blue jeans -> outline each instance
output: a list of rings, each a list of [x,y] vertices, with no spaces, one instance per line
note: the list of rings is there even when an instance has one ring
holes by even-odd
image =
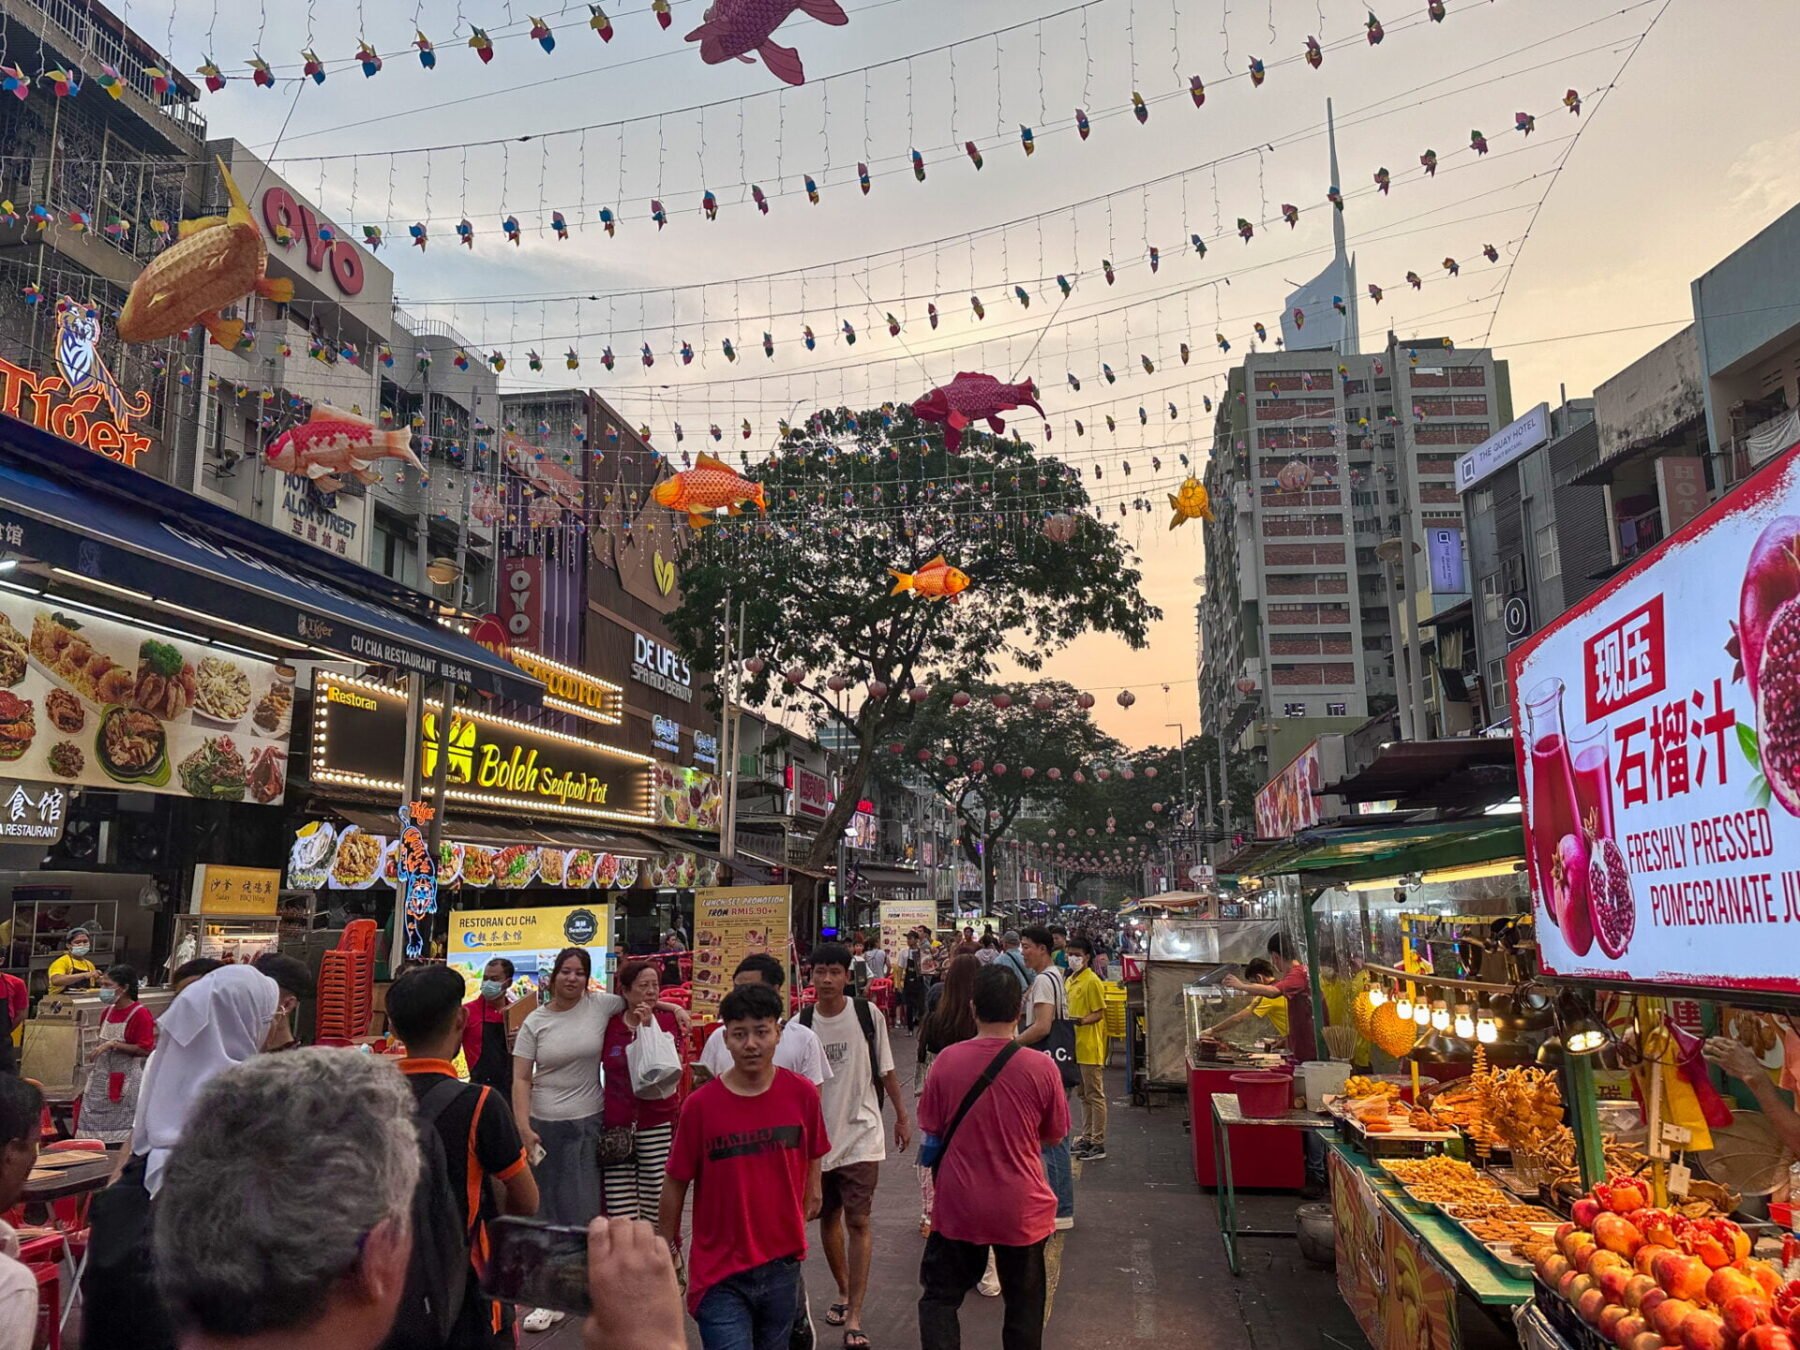
[[[1062,1220],[1072,1220],[1075,1212],[1075,1198],[1070,1146],[1066,1138],[1058,1143],[1043,1146],[1041,1151],[1047,1179],[1057,1198],[1057,1219]]]
[[[800,1263],[797,1256],[774,1260],[733,1275],[706,1290],[695,1313],[704,1350],[787,1350],[795,1320]]]

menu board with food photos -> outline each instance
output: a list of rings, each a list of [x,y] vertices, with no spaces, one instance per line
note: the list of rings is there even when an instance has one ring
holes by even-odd
[[[44,781],[180,795],[203,800],[279,805],[284,797],[294,695],[294,670],[231,650],[167,636],[95,614],[57,599],[0,594],[0,764],[10,773]]]
[[[722,819],[722,786],[719,777],[698,770],[659,763],[655,765],[653,781],[660,821],[664,826],[697,831],[718,832]]]
[[[787,964],[791,929],[791,887],[704,887],[695,892],[692,991],[692,1012],[697,1018],[716,1019],[720,1000],[732,984],[736,967],[747,954],[766,953]]]

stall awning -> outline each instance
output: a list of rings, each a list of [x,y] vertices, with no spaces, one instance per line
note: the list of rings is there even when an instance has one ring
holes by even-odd
[[[296,653],[310,649],[431,678],[450,678],[473,689],[534,705],[540,703],[544,686],[478,644],[436,623],[426,610],[425,597],[361,567],[18,420],[0,414],[0,539],[6,552],[64,570],[77,585],[83,580],[175,615],[169,622],[213,622],[253,634]]]
[[[892,890],[923,889],[926,884],[925,878],[918,872],[907,869],[867,865],[858,865],[854,870],[864,883],[873,887]]]
[[[452,812],[443,825],[444,837],[455,841],[490,846],[520,844],[583,849],[629,857],[648,858],[654,851],[643,839],[575,828],[559,828],[461,816]],[[385,812],[371,806],[329,803],[323,809],[370,834],[391,835],[398,832],[399,824],[393,812]]]
[[[1322,790],[1350,802],[1393,801],[1402,807],[1433,807],[1441,811],[1492,805],[1518,796],[1516,761],[1511,737],[1471,737],[1422,741],[1392,741],[1380,746],[1371,762],[1337,782],[1325,784]]]
[[[1402,822],[1377,826],[1336,826],[1313,828],[1285,841],[1264,841],[1272,846],[1241,862],[1246,849],[1219,870],[1233,870],[1238,876],[1302,875],[1321,882],[1344,882],[1523,857],[1524,839],[1518,815],[1451,821]]]

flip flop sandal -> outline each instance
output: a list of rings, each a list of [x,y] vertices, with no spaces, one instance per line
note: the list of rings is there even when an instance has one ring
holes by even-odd
[[[842,1327],[847,1320],[849,1305],[845,1303],[833,1303],[829,1307],[824,1319],[827,1325],[834,1327]]]
[[[871,1350],[871,1343],[865,1332],[860,1329],[847,1330],[843,1339],[844,1350]]]

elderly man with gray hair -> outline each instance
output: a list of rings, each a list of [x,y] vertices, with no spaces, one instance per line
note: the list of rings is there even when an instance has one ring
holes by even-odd
[[[412,1247],[409,1219],[421,1162],[414,1121],[413,1093],[392,1065],[343,1049],[305,1049],[285,1055],[253,1059],[218,1075],[203,1090],[164,1171],[153,1231],[157,1284],[184,1350],[278,1346],[284,1350],[374,1350],[390,1332],[403,1291]]]

